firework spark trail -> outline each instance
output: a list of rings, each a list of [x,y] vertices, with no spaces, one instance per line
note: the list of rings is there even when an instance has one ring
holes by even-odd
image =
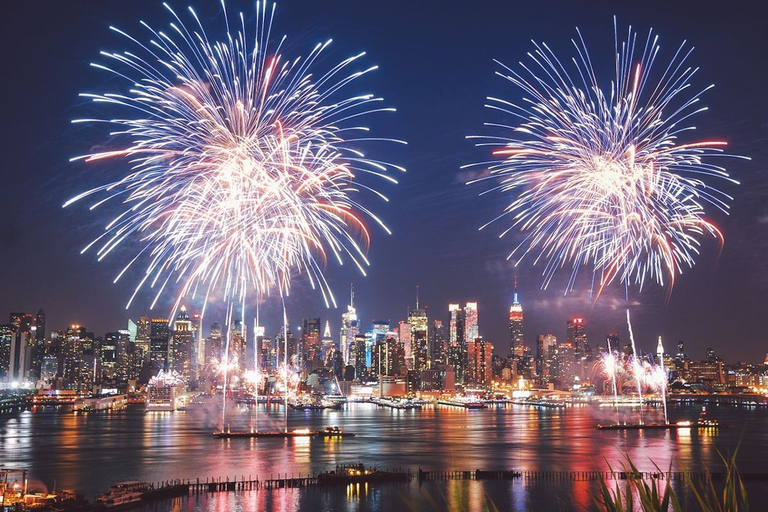
[[[573,74],[547,45],[534,43],[535,50],[528,54],[534,64],[519,63],[522,72],[503,65],[497,74],[524,92],[523,102],[515,103],[489,96],[487,107],[517,120],[518,124],[486,123],[503,132],[501,136],[470,137],[481,140],[478,145],[491,147],[497,159],[465,167],[483,166],[490,174],[472,182],[494,179],[495,183],[487,192],[513,193],[513,198],[500,215],[480,229],[505,218],[510,224],[499,237],[516,230],[525,236],[507,258],[533,258],[534,265],[542,263],[545,289],[559,270],[571,267],[565,293],[573,289],[579,269],[587,267],[597,285],[597,296],[616,279],[624,285],[626,295],[633,284],[641,291],[648,281],[672,288],[676,276],[694,265],[705,234],[723,244],[722,232],[705,215],[707,206],[727,212],[731,197],[707,182],[714,179],[737,184],[715,160],[723,155],[724,140],[682,141],[695,128],[688,121],[707,109],[698,105],[701,95],[713,86],[691,92],[692,80],[699,69],[685,64],[692,50],[683,42],[660,73],[654,69],[661,46],[652,31],[638,47],[638,36],[629,28],[626,40],[621,43],[614,19],[614,77],[608,89],[602,87],[580,31],[574,43]],[[635,361],[639,363],[627,307],[627,320]],[[642,388],[638,375],[637,391],[642,401]]]
[[[173,314],[184,297],[202,295],[204,306],[212,295],[223,296],[224,302],[244,304],[249,297],[258,299],[275,291],[282,297],[289,293],[292,274],[305,274],[313,288],[319,288],[327,306],[336,302],[321,269],[328,259],[352,261],[364,275],[369,235],[364,219],[371,219],[389,233],[382,221],[355,198],[364,190],[386,199],[384,195],[359,181],[358,176],[368,174],[396,183],[389,171],[403,168],[368,157],[356,146],[381,139],[366,136],[369,129],[356,124],[358,118],[395,109],[379,106],[381,99],[369,94],[345,95],[344,90],[376,67],[351,71],[365,54],[347,58],[324,73],[316,71],[317,61],[331,41],[316,45],[305,59],[286,60],[281,54],[282,39],[273,49],[269,45],[275,6],[257,2],[255,37],[248,40],[244,15],[239,15],[240,29],[230,30],[230,18],[222,1],[227,32],[221,41],[211,40],[193,9],[188,9],[195,22],[189,28],[167,4],[173,20],[167,33],[142,24],[152,34],[149,44],[113,27],[138,50],[102,54],[109,64],[92,64],[128,82],[128,93],[82,94],[96,103],[130,113],[124,117],[74,120],[116,126],[114,148],[72,159],[90,162],[117,158],[129,161],[132,170],[121,178],[73,197],[64,206],[98,195],[91,210],[108,201],[122,201],[122,210],[84,251],[96,246],[99,260],[124,247],[125,240],[139,240],[141,248],[117,276],[118,281],[132,265],[146,264],[144,274],[135,288],[131,302],[144,286],[157,290],[152,306],[168,287],[178,288]]]

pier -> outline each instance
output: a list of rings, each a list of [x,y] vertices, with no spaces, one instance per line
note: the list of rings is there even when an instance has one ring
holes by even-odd
[[[498,480],[519,481],[523,483],[549,482],[566,483],[564,482],[613,481],[632,479],[649,479],[680,481],[688,480],[706,480],[707,472],[650,472],[612,471],[517,471],[513,469],[501,470],[412,470],[397,468],[384,471],[406,475],[405,481],[434,482],[457,480]],[[332,486],[336,484],[321,484],[317,474],[273,474],[266,478],[250,475],[243,475],[231,477],[212,477],[190,481],[175,480],[154,484],[152,492],[161,497],[165,489],[174,488],[174,495],[226,492],[243,492],[263,490],[301,488],[320,486]],[[743,480],[768,482],[768,473],[746,473],[740,475]],[[725,473],[710,473],[712,479],[716,481],[725,479]],[[372,482],[379,484],[388,482]]]

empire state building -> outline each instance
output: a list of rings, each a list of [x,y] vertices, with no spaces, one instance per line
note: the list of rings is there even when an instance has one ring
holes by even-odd
[[[513,302],[510,308],[509,315],[509,325],[511,345],[510,344],[512,356],[516,358],[521,358],[524,353],[523,317],[523,309],[518,299],[517,286],[517,279],[515,275],[514,282],[514,291]]]

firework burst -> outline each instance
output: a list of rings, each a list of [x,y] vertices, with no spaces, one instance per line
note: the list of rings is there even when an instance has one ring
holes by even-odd
[[[355,199],[363,188],[386,200],[385,196],[361,183],[358,176],[369,173],[394,183],[390,170],[402,168],[367,157],[357,146],[377,139],[367,136],[368,129],[355,123],[359,118],[394,108],[379,107],[381,99],[369,94],[345,95],[350,84],[374,69],[354,70],[364,53],[346,59],[324,72],[317,72],[318,60],[331,42],[316,45],[306,58],[285,59],[280,53],[283,40],[270,46],[274,8],[258,2],[254,37],[247,37],[244,15],[238,15],[238,30],[229,29],[231,20],[222,1],[228,31],[220,42],[211,39],[193,9],[188,9],[195,25],[186,26],[175,12],[166,5],[174,20],[168,32],[157,31],[142,22],[152,38],[147,44],[113,27],[136,48],[122,53],[101,53],[107,64],[92,64],[128,82],[128,92],[81,95],[129,114],[111,119],[83,119],[74,122],[98,122],[117,127],[112,142],[117,147],[73,159],[89,162],[116,158],[129,162],[131,170],[121,178],[78,195],[64,205],[98,195],[91,209],[107,201],[121,201],[121,213],[108,223],[103,233],[83,250],[96,246],[99,260],[122,247],[127,239],[140,240],[140,251],[117,276],[116,282],[132,264],[147,265],[131,299],[146,285],[156,290],[155,302],[169,285],[179,290],[174,311],[182,299],[200,293],[206,302],[212,293],[243,303],[247,297],[260,297],[275,289],[281,295],[288,294],[292,274],[307,274],[313,288],[319,287],[327,305],[336,303],[322,272],[327,259],[350,260],[364,273],[369,236],[364,219],[371,219],[388,231],[380,219]]]
[[[723,156],[723,140],[687,140],[695,128],[688,121],[707,108],[699,106],[700,95],[713,86],[694,91],[691,84],[697,70],[686,63],[692,50],[683,42],[667,65],[658,65],[659,41],[651,30],[643,44],[630,27],[625,43],[615,34],[615,75],[608,88],[601,84],[581,34],[573,43],[577,55],[563,64],[546,44],[536,44],[529,64],[521,63],[519,72],[502,64],[498,74],[524,92],[523,102],[516,103],[490,97],[488,107],[519,120],[518,125],[488,124],[504,131],[500,137],[483,137],[479,145],[492,146],[499,160],[477,164],[490,169],[490,175],[481,179],[499,180],[491,190],[514,193],[512,201],[495,220],[508,219],[510,223],[501,236],[517,228],[526,236],[508,257],[534,257],[534,263],[544,263],[544,288],[559,269],[571,267],[567,290],[572,289],[579,268],[589,268],[598,279],[599,291],[614,280],[643,287],[646,282],[671,285],[684,268],[693,266],[703,237],[710,236],[722,242],[723,237],[717,226],[704,215],[710,205],[727,213],[730,196],[708,183],[712,181],[736,183],[714,159]]]

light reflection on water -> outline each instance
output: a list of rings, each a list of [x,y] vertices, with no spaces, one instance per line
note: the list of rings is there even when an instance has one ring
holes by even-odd
[[[382,468],[489,470],[507,469],[568,471],[620,467],[627,454],[642,471],[682,467],[696,470],[719,462],[718,450],[727,455],[741,442],[738,461],[741,472],[766,472],[764,461],[768,455],[768,410],[710,406],[708,415],[731,427],[714,431],[681,429],[674,431],[598,431],[595,423],[610,421],[612,413],[598,408],[541,409],[519,406],[472,410],[443,407],[408,411],[379,408],[371,404],[348,404],[343,411],[289,412],[289,428],[322,428],[335,425],[358,434],[356,438],[334,439],[215,439],[211,435],[221,414],[214,406],[196,405],[181,413],[145,413],[141,407],[107,413],[76,414],[60,410],[38,410],[0,417],[0,460],[4,466],[29,468],[32,479],[51,487],[75,489],[92,499],[117,481],[136,479],[156,482],[171,479],[242,478],[314,473],[333,468],[338,464],[362,462]],[[240,494],[231,493],[197,500],[177,500],[157,510],[288,510],[375,510],[381,500],[399,499],[419,500],[419,486],[410,485],[399,491],[367,488],[331,492],[286,490]],[[522,485],[457,481],[424,486],[457,510],[462,500],[479,504],[487,492],[505,504],[501,509],[525,510],[538,500],[556,499],[557,494]],[[231,430],[280,429],[284,426],[281,408],[253,409],[232,407],[227,420]],[[591,503],[590,484],[578,482],[569,485],[563,498],[568,507],[586,507]],[[672,407],[670,414],[674,421],[698,417],[700,406]],[[661,411],[646,410],[646,422],[661,421]]]

